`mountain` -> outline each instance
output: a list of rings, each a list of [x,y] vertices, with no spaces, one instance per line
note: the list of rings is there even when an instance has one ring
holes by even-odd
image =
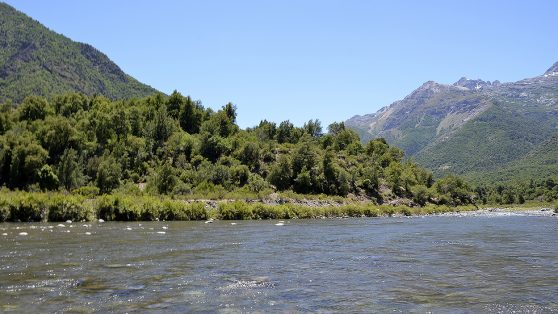
[[[489,183],[508,182],[518,178],[531,178],[535,179],[548,178],[552,178],[556,179],[558,176],[558,135],[554,135],[537,146],[524,156],[505,165],[502,168],[488,172],[473,172],[469,174],[470,178],[476,181]]]
[[[62,35],[55,33],[31,18],[4,3],[0,3],[0,103],[10,99],[18,104],[25,96],[32,94],[46,96],[72,91],[90,95],[95,94],[101,94],[113,99],[120,98],[142,97],[156,92],[156,90],[138,81],[125,73],[105,55],[90,45],[73,41]]]
[[[512,180],[520,179],[528,176],[547,176],[558,173],[558,164],[551,161],[556,159],[540,160],[540,156],[551,156],[556,150],[554,137],[558,132],[558,61],[542,75],[512,83],[504,83],[462,78],[452,85],[445,85],[430,81],[425,83],[402,100],[397,101],[373,114],[353,117],[344,123],[357,131],[364,140],[379,137],[385,138],[389,143],[400,147],[416,162],[430,168],[439,176],[446,172],[452,172],[463,175],[479,182],[489,181],[493,178]],[[555,170],[541,172],[549,167]]]

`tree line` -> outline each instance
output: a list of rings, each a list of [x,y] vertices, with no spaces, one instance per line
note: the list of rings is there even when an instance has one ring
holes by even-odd
[[[159,93],[142,99],[110,100],[102,96],[86,96],[73,92],[48,99],[31,95],[16,106],[9,103],[0,106],[0,185],[12,190],[35,191],[61,190],[79,194],[142,193],[158,195],[202,195],[219,191],[232,191],[245,195],[267,195],[276,191],[291,191],[301,194],[318,194],[363,197],[379,203],[403,198],[421,206],[428,203],[457,205],[471,203],[484,192],[475,191],[460,178],[450,175],[435,181],[431,172],[404,158],[403,152],[380,138],[363,144],[355,131],[345,127],[343,123],[333,123],[324,130],[319,120],[310,120],[299,128],[287,120],[278,124],[264,120],[254,127],[242,129],[236,124],[236,108],[231,102],[216,111],[205,107],[200,102],[174,91],[169,97]]]

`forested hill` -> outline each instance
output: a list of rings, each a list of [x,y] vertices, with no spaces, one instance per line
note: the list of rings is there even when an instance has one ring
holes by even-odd
[[[357,134],[340,123],[331,124],[325,134],[318,120],[310,120],[302,127],[296,127],[288,121],[277,124],[263,120],[257,127],[241,130],[236,123],[236,108],[229,103],[216,113],[190,98],[175,92],[169,96],[157,94],[141,99],[112,101],[102,96],[89,97],[74,93],[59,96],[49,100],[35,96],[27,97],[18,107],[5,104],[0,107],[0,185],[8,188],[32,191],[41,190],[65,190],[75,192],[110,193],[114,192],[137,193],[141,187],[146,186],[145,193],[202,196],[230,193],[252,197],[269,195],[275,191],[292,191],[302,194],[318,194],[350,196],[379,203],[402,201],[424,204],[429,202],[459,204],[471,201],[470,191],[460,179],[452,176],[434,183],[431,173],[411,162],[403,162],[403,152],[379,139],[362,144]]]
[[[75,42],[62,35],[55,33],[31,18],[4,3],[0,3],[0,103],[10,99],[15,103],[21,102],[25,96],[30,95],[50,96],[67,92],[79,92],[89,95],[100,94],[113,99],[118,99],[136,97],[144,97],[157,91],[152,88],[139,82],[124,72],[104,54],[88,44]]]

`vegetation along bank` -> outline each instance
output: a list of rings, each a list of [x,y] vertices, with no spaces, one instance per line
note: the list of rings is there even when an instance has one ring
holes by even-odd
[[[0,106],[0,187],[0,217],[2,221],[87,220],[100,218],[108,220],[180,220],[216,218],[302,218],[338,216],[369,216],[422,213],[445,211],[454,206],[468,206],[472,204],[499,204],[522,203],[533,200],[551,202],[558,199],[558,184],[550,179],[505,186],[474,186],[451,174],[435,179],[430,171],[405,158],[401,150],[389,145],[381,138],[362,143],[358,135],[340,123],[333,123],[324,131],[319,120],[310,120],[300,128],[287,121],[277,124],[263,120],[254,128],[240,129],[236,123],[236,107],[229,103],[217,111],[202,106],[200,102],[175,92],[170,97],[159,93],[142,99],[110,100],[101,96],[86,96],[74,93],[48,98],[30,96],[18,104],[7,102]],[[327,199],[339,201],[343,206],[308,206],[294,202],[286,204],[267,204],[265,200],[278,193],[296,199]],[[238,202],[221,202],[214,208],[194,199],[261,200]]]

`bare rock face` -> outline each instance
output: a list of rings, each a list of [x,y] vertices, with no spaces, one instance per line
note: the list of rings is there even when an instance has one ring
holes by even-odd
[[[489,81],[484,81],[480,79],[474,80],[463,77],[460,80],[453,84],[453,86],[460,86],[468,89],[471,90],[477,91],[484,88],[485,89],[491,87],[492,87],[492,83]]]
[[[553,75],[558,75],[558,62],[554,63],[545,73],[545,75],[550,75],[555,74]]]

